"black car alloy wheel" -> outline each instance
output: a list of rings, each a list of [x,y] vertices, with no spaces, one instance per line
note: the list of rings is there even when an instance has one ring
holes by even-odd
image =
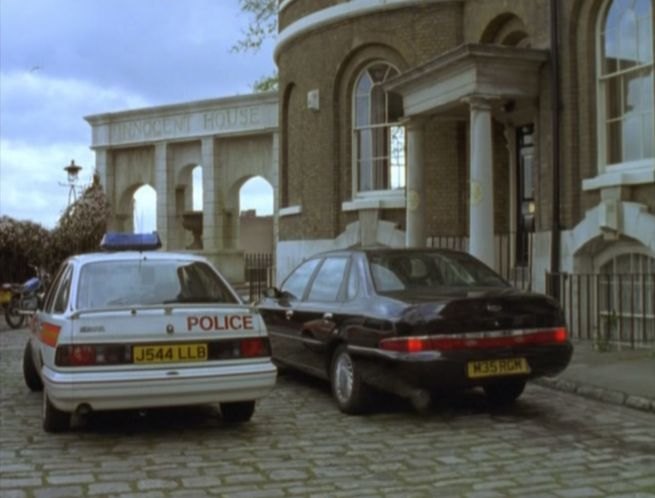
[[[362,412],[366,407],[369,397],[368,388],[361,378],[361,372],[356,362],[349,353],[345,345],[340,345],[335,351],[332,359],[330,376],[333,395],[340,410],[349,414],[357,414]]]

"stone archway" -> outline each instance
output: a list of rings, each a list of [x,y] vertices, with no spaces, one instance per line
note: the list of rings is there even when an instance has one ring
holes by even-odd
[[[124,230],[125,193],[130,185],[150,184],[157,192],[157,227],[164,249],[176,251],[186,250],[181,214],[192,209],[188,186],[190,173],[197,164],[203,166],[202,236],[200,246],[190,249],[209,258],[233,283],[244,279],[243,251],[239,250],[234,237],[238,220],[238,198],[235,204],[231,190],[236,181],[245,177],[262,176],[273,186],[274,198],[277,203],[278,123],[278,94],[272,92],[203,101],[91,116],[86,118],[94,130],[92,148],[96,154],[96,169],[114,210],[110,226]]]

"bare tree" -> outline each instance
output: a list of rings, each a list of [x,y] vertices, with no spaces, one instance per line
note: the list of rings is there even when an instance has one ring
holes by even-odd
[[[276,36],[277,32],[277,12],[278,0],[239,0],[241,10],[249,14],[251,18],[247,29],[243,33],[243,37],[233,45],[232,50],[236,52],[257,52],[261,47],[265,40]],[[262,77],[253,83],[252,87],[254,92],[262,92],[266,91],[277,90],[278,84],[278,76],[276,71],[274,74]]]

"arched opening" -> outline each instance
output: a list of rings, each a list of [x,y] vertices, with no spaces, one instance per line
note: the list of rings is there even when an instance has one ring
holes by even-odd
[[[480,41],[483,43],[517,47],[529,48],[531,44],[527,29],[521,19],[515,15],[510,13],[505,13],[498,16],[490,22],[484,31]]]
[[[180,169],[176,177],[175,198],[176,228],[177,247],[196,250],[202,248],[203,200],[203,168],[201,164],[190,163]]]
[[[155,189],[149,185],[145,184],[136,189],[132,197],[132,225],[134,233],[150,233],[157,230],[157,225],[156,220],[157,216],[157,194]]]
[[[203,171],[201,165],[198,165],[193,168],[191,173],[192,179],[191,185],[192,197],[192,211],[203,211]]]
[[[259,253],[272,254],[274,250],[273,215],[274,204],[273,189],[271,184],[261,176],[257,176],[245,180],[239,189],[239,234],[238,247],[248,253]]]

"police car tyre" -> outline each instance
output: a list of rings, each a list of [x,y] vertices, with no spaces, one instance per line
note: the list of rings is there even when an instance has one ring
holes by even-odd
[[[332,358],[330,373],[330,377],[333,396],[340,410],[345,413],[350,414],[362,414],[369,405],[370,397],[370,388],[366,385],[362,379],[360,369],[357,363],[348,352],[346,345],[340,345],[335,351]]]
[[[70,427],[70,421],[71,415],[56,408],[50,401],[46,393],[44,391],[43,398],[43,430],[49,433],[54,433],[67,431]]]
[[[514,402],[522,393],[526,384],[525,380],[511,379],[513,380],[504,380],[495,382],[484,386],[485,393],[489,401],[492,405],[499,406],[508,405]]]
[[[28,341],[24,349],[23,360],[23,375],[25,383],[31,391],[39,391],[43,390],[43,384],[34,362],[31,347]]]
[[[255,401],[246,401],[244,402],[228,402],[220,404],[221,412],[223,420],[228,423],[240,423],[249,421],[253,416],[255,408]]]
[[[6,321],[9,326],[14,329],[18,329],[22,327],[24,323],[25,319],[25,315],[19,314],[19,298],[16,296],[11,299],[7,306],[5,310],[5,315]]]

